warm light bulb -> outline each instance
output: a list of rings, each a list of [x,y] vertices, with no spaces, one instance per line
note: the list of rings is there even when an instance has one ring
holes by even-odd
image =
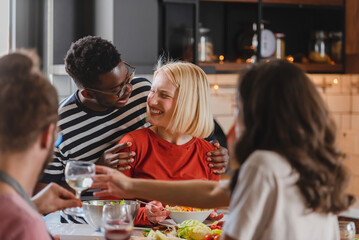
[[[338,84],[338,79],[336,77],[334,80],[333,78],[333,83],[336,84]]]
[[[294,60],[295,59],[291,56],[288,56],[287,59],[288,62],[293,62]]]
[[[220,61],[223,61],[224,60],[224,56],[222,55],[220,55],[219,58]]]
[[[215,89],[213,90],[218,90],[219,88],[220,87],[216,84],[216,86],[215,84],[213,88]]]

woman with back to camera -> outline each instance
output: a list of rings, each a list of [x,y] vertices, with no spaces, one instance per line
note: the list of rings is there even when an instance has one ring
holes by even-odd
[[[233,176],[230,184],[199,181],[183,181],[173,182],[130,179],[108,168],[99,167],[98,171],[105,174],[96,176],[96,184],[109,187],[103,194],[128,195],[159,200],[174,204],[208,208],[229,205],[229,215],[224,226],[224,232],[221,239],[271,239],[275,240],[288,239],[339,239],[337,214],[349,207],[354,199],[345,192],[349,177],[342,163],[343,159],[336,145],[336,128],[326,106],[314,85],[301,69],[285,61],[274,61],[257,65],[246,71],[239,79],[237,98],[237,126],[241,134],[235,146],[236,160],[240,167]]]
[[[210,106],[210,87],[205,73],[197,66],[189,62],[171,61],[159,66],[154,74],[154,79],[147,100],[147,114],[146,119],[152,126],[148,128],[136,130],[126,134],[119,143],[133,142],[128,151],[136,152],[130,169],[123,173],[133,178],[157,179],[162,180],[181,180],[198,179],[219,181],[220,176],[214,173],[213,169],[208,166],[207,153],[216,149],[213,145],[203,139],[211,134],[214,128],[214,122]],[[146,208],[141,208],[135,222],[136,225],[147,225],[160,222],[168,216],[169,211],[163,209],[162,203],[154,201],[150,203],[157,206],[146,205]],[[214,212],[211,215],[212,219],[222,218]]]

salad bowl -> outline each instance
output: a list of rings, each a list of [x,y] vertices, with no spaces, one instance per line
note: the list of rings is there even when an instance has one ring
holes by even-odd
[[[133,220],[136,217],[140,208],[140,203],[136,201],[130,200],[93,200],[89,201],[83,201],[83,207],[84,211],[83,216],[87,222],[91,226],[97,231],[99,231],[101,227],[102,223],[102,217],[103,207],[106,203],[107,204],[119,205],[125,209],[126,208],[132,214]]]
[[[185,207],[181,207],[177,206],[173,207],[166,206],[166,209],[170,211],[170,218],[174,220],[177,224],[179,224],[186,220],[197,220],[197,221],[202,223],[203,221],[207,219],[207,218],[213,210],[214,209],[204,209]]]

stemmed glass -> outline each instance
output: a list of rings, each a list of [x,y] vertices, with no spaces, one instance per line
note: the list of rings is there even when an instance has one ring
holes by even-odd
[[[127,204],[107,204],[103,206],[102,223],[102,229],[104,233],[106,240],[129,240],[133,229],[133,219],[128,208]]]
[[[95,164],[89,162],[79,161],[70,161],[66,163],[65,172],[65,178],[68,185],[76,191],[76,196],[79,200],[80,199],[81,193],[84,189],[85,190],[92,186],[93,180],[92,178],[95,174]],[[69,208],[64,210],[65,213],[69,215],[82,215],[83,211],[83,209],[79,207],[75,207],[77,208]]]
[[[343,240],[354,240],[355,238],[356,231],[354,222],[350,221],[339,221],[340,239]]]

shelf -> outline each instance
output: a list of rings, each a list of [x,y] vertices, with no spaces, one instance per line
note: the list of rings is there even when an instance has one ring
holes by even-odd
[[[199,0],[202,2],[233,2],[248,3],[258,3],[258,0]]]
[[[269,3],[288,4],[293,4],[308,5],[327,6],[343,6],[343,0],[262,0],[263,3]]]
[[[247,66],[249,64],[244,63],[226,62],[222,63],[199,63],[199,66],[204,67],[214,67],[216,72],[237,72],[241,70]]]
[[[312,72],[319,73],[340,73],[344,72],[343,65],[341,64],[336,64],[332,65],[330,64],[312,63],[302,64],[304,63],[294,63],[298,66],[304,70],[304,71],[314,73]]]
[[[341,6],[345,5],[343,3],[344,0],[262,0],[263,3],[267,3],[286,4],[290,4],[294,5],[295,4],[304,5],[308,5],[327,6]],[[233,2],[252,3],[258,3],[258,0],[199,0],[202,2]]]
[[[339,73],[343,72],[343,65],[341,64],[337,64],[331,65],[331,64],[309,63],[306,64],[302,63],[293,63],[295,64],[304,70],[304,71],[312,73]],[[222,63],[199,63],[199,66],[206,67],[214,67],[217,73],[218,72],[237,72],[245,68],[245,67],[249,65],[245,63],[226,62]]]

